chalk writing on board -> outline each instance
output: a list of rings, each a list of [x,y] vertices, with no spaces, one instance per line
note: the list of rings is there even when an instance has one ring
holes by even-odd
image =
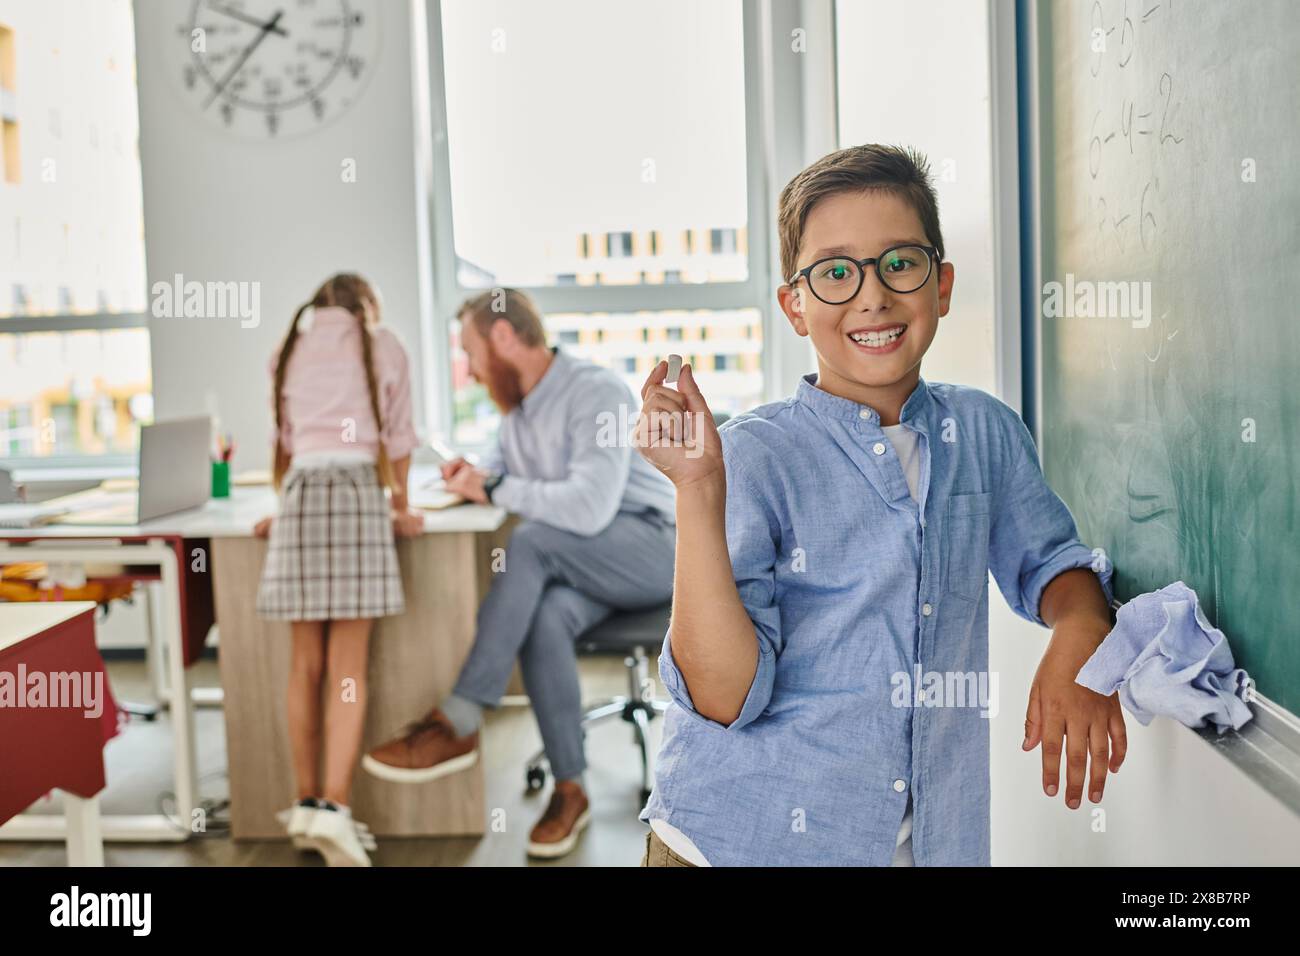
[[[1121,69],[1125,68],[1132,59],[1136,42],[1136,34],[1132,21],[1128,16],[1129,2],[1125,0],[1120,40],[1120,53],[1118,65]]]
[[[1129,155],[1133,155],[1138,147],[1135,137],[1157,135],[1156,143],[1161,146],[1181,144],[1185,138],[1176,132],[1175,121],[1178,105],[1173,99],[1174,78],[1170,72],[1161,74],[1158,86],[1159,94],[1140,101],[1124,97],[1118,109],[1115,127],[1101,125],[1108,117],[1102,108],[1095,111],[1091,125],[1088,153],[1089,176],[1095,181],[1101,173],[1104,147],[1119,136],[1128,148]],[[1152,123],[1158,109],[1160,118],[1158,126]]]
[[[1103,0],[1095,0],[1089,13],[1090,60],[1089,71],[1095,83],[1103,83],[1102,72],[1108,72],[1108,88],[1124,75],[1118,104],[1103,99],[1091,118],[1086,155],[1090,186],[1087,200],[1088,218],[1095,224],[1093,239],[1097,254],[1104,255],[1114,248],[1123,253],[1133,240],[1146,253],[1155,248],[1160,214],[1160,154],[1164,149],[1180,147],[1186,136],[1179,120],[1180,99],[1173,70],[1165,68],[1154,85],[1138,77],[1156,75],[1142,64],[1143,34],[1157,28],[1158,18],[1172,16],[1174,0],[1121,0],[1117,19],[1109,20]],[[1123,176],[1123,169],[1147,171],[1147,176]],[[1114,193],[1119,183],[1131,183],[1120,196]],[[1157,47],[1148,43],[1146,57]],[[1107,53],[1111,54],[1109,72],[1106,63]]]
[[[1140,203],[1139,236],[1144,251],[1149,251],[1154,240],[1156,225],[1155,213],[1147,209],[1148,194],[1153,184],[1149,182],[1143,187]]]
[[[1160,127],[1160,141],[1162,145],[1171,139],[1175,144],[1182,143],[1183,139],[1175,135],[1171,130],[1167,129],[1169,120],[1170,102],[1172,95],[1173,79],[1171,74],[1167,72],[1161,75],[1159,89],[1165,100]]]

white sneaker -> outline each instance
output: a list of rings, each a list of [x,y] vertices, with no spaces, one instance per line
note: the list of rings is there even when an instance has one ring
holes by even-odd
[[[365,850],[373,852],[377,849],[377,843],[373,835],[366,824],[354,819],[353,822],[359,842]]]
[[[299,804],[295,805],[276,814],[277,819],[286,829],[294,848],[300,850],[307,850],[313,848],[308,840],[307,835],[312,816],[317,812],[316,808]]]
[[[366,843],[373,850],[375,846],[374,839],[368,830],[354,821],[349,808],[341,807],[335,810],[316,809],[312,813],[306,836],[312,847],[320,852],[330,867],[368,867],[372,865],[366,851]]]
[[[321,812],[318,808],[296,804],[290,808],[277,812],[276,818],[286,829],[294,848],[303,851],[318,850],[315,842],[309,835],[311,821],[316,813]],[[353,820],[357,833],[358,839],[364,849],[373,852],[378,848],[375,838],[365,823]]]

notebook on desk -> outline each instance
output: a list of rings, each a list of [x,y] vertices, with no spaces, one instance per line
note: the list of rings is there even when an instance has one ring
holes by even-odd
[[[210,418],[201,417],[156,423],[141,428],[139,454],[138,485],[135,491],[121,483],[108,483],[92,492],[77,496],[75,509],[55,519],[59,524],[83,526],[129,526],[203,505],[209,499],[211,488],[211,470],[209,452],[211,433]]]
[[[411,507],[426,510],[439,510],[465,503],[466,499],[458,494],[448,492],[445,487],[445,482],[440,478],[425,483],[416,488],[410,495],[409,499]]]

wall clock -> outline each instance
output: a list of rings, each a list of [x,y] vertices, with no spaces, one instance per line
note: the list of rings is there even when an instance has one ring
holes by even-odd
[[[377,62],[380,30],[378,3],[368,0],[191,0],[184,20],[176,25],[173,53],[185,98],[210,122],[239,136],[263,139],[291,138],[325,126],[356,103]]]

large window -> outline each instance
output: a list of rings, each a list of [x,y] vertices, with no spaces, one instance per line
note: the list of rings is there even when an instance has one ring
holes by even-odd
[[[552,313],[545,317],[550,343],[577,357],[600,364],[619,373],[635,397],[656,363],[669,352],[680,353],[696,372],[713,411],[734,414],[758,403],[763,392],[762,341],[762,315],[756,308],[728,310],[678,310],[616,314],[600,313]],[[498,413],[484,388],[470,379],[464,354],[459,350],[458,328],[453,324],[452,337],[455,438],[457,443],[472,448],[490,443],[499,421]]]
[[[763,400],[762,318],[756,304],[771,300],[764,223],[769,207],[755,192],[764,181],[756,132],[757,78],[746,62],[755,28],[741,0],[661,0],[651,6],[638,0],[473,0],[442,0],[430,12],[434,181],[435,271],[439,338],[451,344],[451,372],[433,388],[438,425],[464,446],[485,444],[496,427],[496,408],[468,377],[453,318],[460,300],[487,287],[512,286],[527,289],[544,309],[550,341],[620,373],[636,393],[657,359],[673,350],[695,359],[701,384],[716,410],[735,413]]]
[[[837,67],[839,140],[841,147],[871,142],[913,145],[927,155],[935,178],[947,256],[957,273],[951,310],[940,322],[938,335],[922,366],[922,374],[930,381],[951,381],[991,390],[996,387],[994,356],[994,286],[992,168],[988,5],[964,0],[915,0],[903,5],[874,0],[840,0],[837,4]],[[906,95],[874,95],[882,77],[907,76]],[[875,37],[869,56],[863,54],[861,37]]]
[[[145,328],[145,272],[132,9],[129,0],[44,0],[34,3],[0,0],[0,287],[0,454],[7,459],[67,457],[128,452],[135,448],[138,422],[151,419],[148,334]]]

